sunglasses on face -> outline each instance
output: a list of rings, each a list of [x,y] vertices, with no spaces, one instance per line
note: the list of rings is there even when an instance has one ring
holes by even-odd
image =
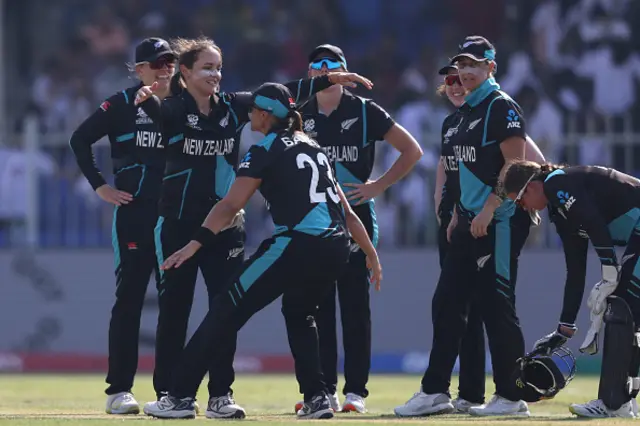
[[[526,192],[527,188],[529,184],[535,176],[535,172],[526,182],[522,188],[518,193],[514,201],[515,204],[522,208],[524,208],[522,198]]]
[[[175,58],[171,56],[165,56],[158,58],[154,61],[148,62],[150,68],[154,70],[163,69],[164,67],[168,67],[175,64]]]
[[[445,84],[448,86],[452,86],[455,84],[462,85],[459,76],[460,75],[454,74],[450,75],[447,75],[445,78]]]
[[[343,67],[343,63],[335,59],[331,58],[322,58],[314,60],[310,65],[310,68],[317,70],[321,70],[324,64],[329,70],[337,69]]]

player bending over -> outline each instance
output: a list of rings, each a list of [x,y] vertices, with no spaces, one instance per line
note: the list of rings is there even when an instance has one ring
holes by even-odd
[[[638,411],[635,398],[640,388],[638,373],[640,365],[639,331],[640,316],[640,180],[612,169],[596,166],[563,167],[550,164],[541,165],[527,161],[516,161],[506,170],[503,184],[505,193],[521,207],[530,210],[549,209],[550,216],[562,241],[567,265],[567,278],[562,312],[557,330],[537,341],[534,349],[545,349],[551,351],[561,346],[576,333],[575,321],[581,302],[585,286],[588,240],[592,242],[602,265],[602,279],[593,288],[587,301],[592,324],[579,351],[593,355],[598,352],[598,336],[604,324],[604,350],[598,394],[598,398],[583,404],[570,404],[569,411],[577,416],[594,418],[613,417],[638,417]],[[619,264],[613,245],[627,247]]]

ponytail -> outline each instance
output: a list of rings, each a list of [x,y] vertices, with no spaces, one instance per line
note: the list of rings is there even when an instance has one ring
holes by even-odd
[[[300,113],[296,110],[292,110],[289,114],[290,120],[291,120],[290,125],[292,132],[303,132],[303,126],[302,117]]]
[[[170,84],[170,91],[173,96],[175,96],[179,94],[184,90],[186,89],[186,85],[180,71],[177,71],[171,79]]]
[[[551,163],[546,162],[548,163],[545,163],[541,164],[540,170],[540,174],[545,176],[546,178],[546,176],[554,171],[564,168],[564,166]]]

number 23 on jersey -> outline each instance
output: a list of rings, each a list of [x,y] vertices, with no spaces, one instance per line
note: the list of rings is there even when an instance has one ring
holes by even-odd
[[[307,164],[311,168],[312,174],[309,189],[310,202],[313,204],[322,203],[326,203],[326,194],[328,194],[331,200],[337,205],[341,202],[336,190],[336,184],[328,158],[323,152],[317,152],[316,161],[310,156],[305,153],[301,153],[296,156],[296,161],[298,169],[304,169]],[[320,173],[318,165],[322,166],[326,168],[326,175],[331,185],[326,187],[326,191],[320,192],[318,190],[318,186],[320,178]]]

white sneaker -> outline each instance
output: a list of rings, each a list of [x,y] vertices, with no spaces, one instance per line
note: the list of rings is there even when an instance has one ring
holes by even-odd
[[[206,417],[211,419],[218,418],[225,418],[242,419],[246,417],[246,413],[244,409],[235,402],[234,398],[230,395],[227,395],[219,397],[210,397],[205,414]]]
[[[488,403],[477,406],[471,407],[468,409],[468,413],[473,416],[524,416],[528,417],[530,414],[527,403],[523,401],[510,401],[496,394],[495,394]]]
[[[452,404],[455,409],[454,415],[455,414],[468,414],[471,407],[478,406],[478,404],[477,403],[473,403],[462,398],[458,397],[452,401]]]
[[[193,398],[186,398],[180,399],[170,396],[162,396],[159,400],[150,402],[145,405],[143,410],[146,415],[158,418],[179,419],[195,419],[196,415]]]
[[[568,407],[570,412],[580,417],[595,418],[606,418],[610,417],[631,418],[637,418],[637,404],[634,399],[631,400],[624,404],[617,410],[611,410],[599,399],[592,400],[584,404],[572,404]]]
[[[352,393],[347,393],[344,405],[343,404],[341,412],[351,412],[366,413],[365,401],[363,397],[359,395]]]
[[[609,409],[605,405],[600,399],[595,399],[583,404],[572,404],[569,406],[569,410],[571,413],[580,417],[595,418],[605,418],[609,417]]]
[[[427,394],[423,392],[421,387],[421,390],[413,395],[404,405],[396,407],[394,410],[395,416],[406,417],[413,417],[431,415],[452,413],[455,410],[452,404],[449,396],[443,393],[433,394]]]
[[[328,394],[328,397],[331,407],[335,413],[341,410],[340,402],[339,399],[337,391],[336,393],[332,394]],[[300,410],[301,410],[304,405],[304,401],[300,401],[294,406],[294,410],[296,413]]]
[[[194,400],[193,404],[195,410],[196,416],[200,414],[200,407],[198,403]],[[145,412],[146,414],[147,407],[151,407],[151,403],[152,404],[157,401],[152,401],[146,403],[143,408],[143,412]]]
[[[109,414],[123,415],[130,414],[137,414],[140,412],[140,408],[139,404],[134,397],[132,393],[128,392],[121,392],[116,394],[110,395],[107,396],[106,407],[106,413]]]

